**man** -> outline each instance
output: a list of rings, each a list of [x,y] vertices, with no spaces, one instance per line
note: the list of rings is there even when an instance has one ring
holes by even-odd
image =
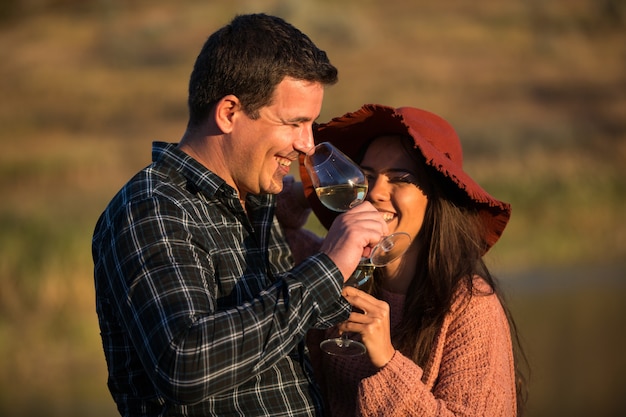
[[[207,415],[311,416],[322,415],[320,395],[312,378],[303,340],[307,329],[327,326],[346,319],[350,307],[340,296],[341,287],[361,258],[387,229],[379,214],[366,203],[339,217],[331,227],[320,252],[294,267],[283,233],[274,218],[275,195],[281,191],[283,178],[298,155],[313,152],[312,124],[320,112],[325,86],[336,83],[337,71],[307,36],[281,19],[263,14],[237,16],[231,23],[211,35],[200,52],[191,75],[189,89],[189,123],[179,144],[153,143],[153,163],[133,177],[112,200],[96,224],[92,248],[95,267],[96,305],[109,373],[108,386],[122,416]]]

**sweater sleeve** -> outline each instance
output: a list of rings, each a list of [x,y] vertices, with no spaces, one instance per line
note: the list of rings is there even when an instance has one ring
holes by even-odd
[[[357,416],[372,416],[512,416],[516,415],[515,388],[512,349],[508,322],[497,296],[493,294],[486,295],[474,294],[468,303],[452,310],[444,322],[430,365],[438,369],[428,369],[428,374],[422,382],[423,371],[419,366],[398,352],[390,362],[377,373],[361,381],[357,401]]]
[[[298,264],[307,257],[315,253],[319,250],[323,239],[312,232],[303,228],[312,210],[307,205],[301,188],[297,188],[293,176],[286,176],[283,180],[283,191],[277,195],[276,217],[284,232],[292,253],[295,263]]]

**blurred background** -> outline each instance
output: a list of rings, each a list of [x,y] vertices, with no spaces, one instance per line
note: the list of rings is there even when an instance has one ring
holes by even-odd
[[[103,0],[2,0],[0,12],[0,416],[113,416],[117,413],[106,387],[106,370],[95,311],[90,243],[94,224],[110,198],[130,176],[150,162],[151,140],[177,141],[185,129],[187,81],[196,56],[207,36],[237,14],[261,11],[282,16],[309,35],[328,54],[340,72],[340,83],[328,89],[320,122],[370,103],[419,106],[439,114],[454,124],[463,141],[466,170],[493,195],[514,205],[511,223],[486,260],[506,289],[532,368],[527,416],[626,416],[626,334],[625,330],[626,257],[626,3],[621,0],[411,0],[235,0],[227,1]],[[320,226],[311,220],[309,227],[322,234]]]

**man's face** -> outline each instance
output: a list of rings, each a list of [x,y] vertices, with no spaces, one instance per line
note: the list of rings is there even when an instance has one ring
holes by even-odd
[[[310,153],[313,148],[312,124],[320,113],[324,92],[323,84],[286,78],[276,87],[271,104],[261,108],[257,119],[251,119],[242,111],[235,112],[233,128],[229,136],[228,163],[233,181],[242,199],[248,193],[258,194],[265,193],[278,194],[282,189],[282,179],[289,173],[291,164],[297,161],[299,153]]]

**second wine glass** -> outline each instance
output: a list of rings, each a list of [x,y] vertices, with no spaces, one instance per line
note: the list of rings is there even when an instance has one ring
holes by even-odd
[[[320,348],[327,354],[337,356],[359,356],[365,353],[366,349],[365,345],[361,342],[350,338],[348,333],[344,332],[339,336],[323,340],[320,344]],[[375,267],[367,258],[363,258],[354,272],[348,280],[344,284],[344,286],[360,287],[366,283],[372,278]]]

